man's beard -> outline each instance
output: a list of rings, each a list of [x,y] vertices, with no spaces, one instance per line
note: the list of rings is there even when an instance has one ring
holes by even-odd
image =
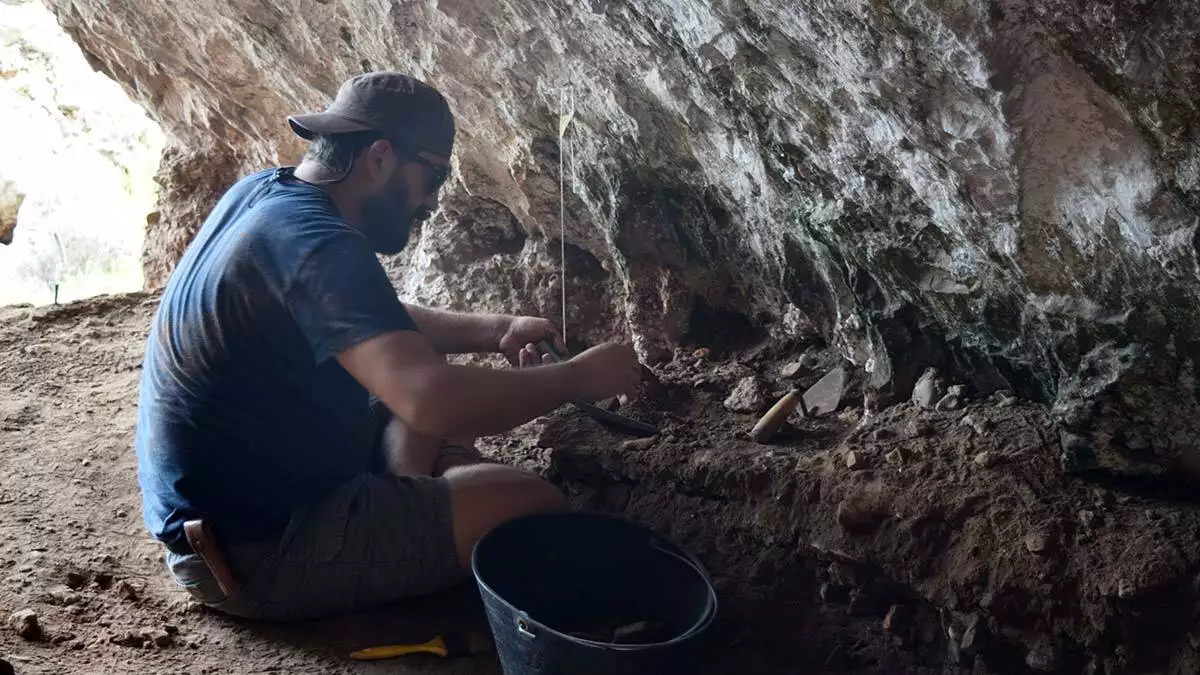
[[[368,196],[361,201],[359,211],[362,222],[362,231],[371,243],[376,253],[387,255],[396,254],[403,250],[408,242],[414,221],[421,220],[428,217],[429,211],[425,206],[414,209],[409,206],[404,196],[404,186],[397,181],[391,181],[379,194]]]

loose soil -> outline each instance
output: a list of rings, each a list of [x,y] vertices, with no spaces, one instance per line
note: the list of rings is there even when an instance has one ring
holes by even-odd
[[[565,487],[578,507],[616,512],[646,523],[700,555],[719,589],[721,612],[696,673],[844,673],[1199,672],[1200,506],[1166,487],[1064,477],[1058,469],[1058,444],[1043,407],[1002,397],[970,400],[960,411],[925,411],[905,402],[863,419],[860,391],[853,377],[841,411],[822,419],[797,416],[767,445],[754,444],[745,436],[759,412],[733,413],[721,404],[744,376],[762,377],[766,407],[789,388],[778,367],[799,356],[798,345],[763,345],[737,350],[724,346],[697,357],[688,349],[654,370],[659,379],[620,411],[661,426],[658,437],[639,440],[600,425],[568,407],[486,444],[496,458],[536,469]],[[159,547],[143,531],[131,442],[142,346],[157,297],[132,293],[50,309],[0,308],[0,620],[0,655],[20,673],[150,673],[281,672],[500,673],[494,655],[445,660],[423,656],[369,663],[348,661],[349,650],[374,644],[423,640],[440,630],[483,630],[485,625],[473,587],[365,614],[286,627],[233,620],[198,606],[166,578]],[[813,347],[814,364],[799,371],[797,385],[808,386],[838,362],[835,355]],[[41,634],[22,637],[6,620],[21,609],[34,612]]]

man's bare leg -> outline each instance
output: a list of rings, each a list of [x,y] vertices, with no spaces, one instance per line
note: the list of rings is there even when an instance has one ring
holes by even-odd
[[[476,464],[449,469],[444,476],[450,485],[454,535],[459,562],[465,571],[470,572],[471,554],[477,541],[498,525],[516,518],[537,513],[563,511],[569,506],[565,497],[559,489],[530,472],[508,465],[496,464]]]

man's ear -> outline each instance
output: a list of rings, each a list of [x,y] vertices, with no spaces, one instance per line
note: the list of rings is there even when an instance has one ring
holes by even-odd
[[[379,188],[386,184],[392,173],[398,169],[396,155],[388,141],[381,139],[375,141],[365,149],[363,166],[366,172],[367,181],[372,188]]]

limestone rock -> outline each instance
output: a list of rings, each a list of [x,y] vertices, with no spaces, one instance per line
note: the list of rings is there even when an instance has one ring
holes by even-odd
[[[8,245],[14,242],[14,233],[17,223],[17,214],[26,197],[13,182],[0,178],[0,244]]]
[[[933,409],[946,395],[944,384],[937,369],[929,367],[917,382],[914,388],[911,401],[922,408]]]
[[[926,364],[963,371],[975,391],[999,388],[1055,406],[1057,422],[1109,455],[1101,440],[1136,421],[1146,432],[1150,470],[1199,470],[1177,438],[1200,438],[1200,403],[1190,382],[1200,298],[1193,233],[1200,210],[1200,147],[1194,141],[1200,80],[1192,55],[1198,0],[1142,4],[1136,12],[1074,0],[992,3],[915,3],[899,12],[886,3],[674,0],[621,3],[515,2],[499,13],[462,0],[433,3],[297,3],[47,0],[90,61],[144,103],[173,139],[161,165],[162,209],[146,230],[145,276],[150,287],[161,285],[213,202],[236,175],[296,159],[303,145],[287,130],[285,115],[321,109],[348,74],[385,67],[416,73],[443,89],[460,121],[454,171],[439,212],[387,266],[404,298],[453,309],[493,310],[561,317],[563,288],[572,347],[613,337],[628,338],[646,361],[661,358],[686,336],[707,345],[719,330],[741,337],[816,332],[866,373],[864,397],[872,402],[906,398]],[[560,177],[567,261],[558,265]],[[922,385],[916,400],[928,409],[946,393]],[[561,144],[552,121],[572,112]],[[378,26],[421,26],[418,36]]]
[[[762,382],[756,377],[750,376],[740,380],[724,402],[724,406],[728,409],[735,412],[751,413],[763,410],[769,404]]]
[[[38,619],[37,613],[30,609],[23,609],[13,612],[8,619],[8,625],[13,630],[22,638],[29,641],[38,641],[42,639],[43,635],[43,631]]]

